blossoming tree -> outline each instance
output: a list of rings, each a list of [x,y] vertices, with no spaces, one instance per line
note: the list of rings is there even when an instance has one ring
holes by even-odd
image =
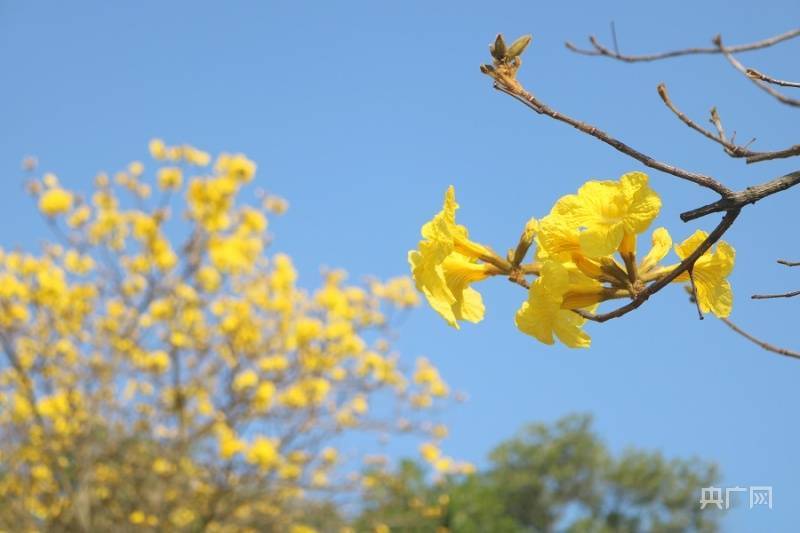
[[[426,456],[439,473],[457,473],[471,469],[440,453],[439,444],[447,429],[430,421],[425,413],[451,394],[432,362],[420,358],[411,369],[399,359],[388,341],[389,312],[416,306],[418,298],[408,277],[350,285],[341,270],[326,271],[321,287],[303,290],[289,256],[267,253],[269,216],[285,212],[285,200],[258,192],[255,205],[242,202],[240,192],[255,177],[256,164],[242,155],[221,154],[212,164],[209,154],[189,146],[167,146],[155,139],[149,150],[160,167],[147,175],[143,164],[136,161],[114,176],[99,175],[89,199],[64,188],[53,174],[30,178],[28,188],[58,239],[38,254],[5,249],[0,256],[0,531],[110,531],[115,530],[222,531],[305,531],[313,496],[369,485],[369,478],[360,479],[361,458],[348,451],[344,437],[353,432],[408,433],[423,437]]]

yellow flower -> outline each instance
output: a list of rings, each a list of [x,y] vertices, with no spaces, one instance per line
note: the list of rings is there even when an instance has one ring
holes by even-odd
[[[247,451],[246,455],[246,459],[249,463],[258,465],[262,469],[267,470],[277,465],[279,457],[277,444],[274,439],[263,437],[257,437],[253,442]]]
[[[167,150],[164,142],[160,139],[152,139],[149,143],[149,149],[151,156],[155,159],[160,160],[165,159],[167,154]]]
[[[727,279],[733,268],[735,260],[735,249],[726,242],[720,240],[715,247],[705,252],[695,263],[692,272],[699,306],[702,312],[706,313],[710,312],[719,317],[727,317],[731,313],[733,302],[733,296],[731,286]],[[704,231],[698,229],[694,234],[675,247],[676,253],[682,260],[691,255],[706,238],[708,234]],[[675,282],[683,282],[690,281],[689,273],[683,273],[676,278]]]
[[[251,181],[255,174],[257,165],[242,154],[221,154],[218,158],[216,163],[215,170],[220,174],[229,176],[238,182],[245,183]]]
[[[159,187],[163,190],[174,190],[180,188],[182,181],[182,172],[180,168],[174,167],[164,167],[159,170],[158,175],[158,181]]]
[[[477,323],[484,318],[484,308],[481,295],[469,286],[473,282],[480,281],[499,272],[497,268],[491,265],[475,262],[479,259],[496,256],[489,248],[469,240],[466,228],[455,223],[455,213],[458,207],[455,198],[454,188],[450,186],[446,192],[443,209],[430,221],[423,226],[421,232],[424,239],[419,244],[419,249],[410,251],[407,255],[417,289],[423,293],[430,304],[450,325],[459,329],[459,319]]]
[[[139,161],[132,161],[128,166],[128,170],[130,174],[136,177],[140,176],[144,172],[144,168],[143,164]]]
[[[67,212],[71,209],[73,201],[73,195],[69,192],[58,187],[54,187],[47,190],[39,199],[39,207],[40,211],[49,217],[52,217]]]
[[[338,457],[338,451],[331,447],[327,447],[322,450],[321,455],[323,462],[327,464],[332,464],[336,462]]]
[[[419,446],[420,454],[427,463],[433,463],[440,458],[441,453],[438,447],[435,444],[427,442]]]
[[[132,512],[129,516],[129,521],[133,524],[140,524],[144,523],[146,519],[146,514],[141,511],[137,511]]]
[[[672,239],[667,230],[663,227],[659,227],[652,233],[652,247],[641,263],[638,269],[640,274],[643,275],[655,269],[660,261],[666,256],[672,246]]]
[[[528,299],[517,312],[515,321],[517,326],[521,331],[534,337],[546,344],[554,344],[554,334],[567,346],[575,348],[586,348],[590,346],[590,337],[580,329],[586,320],[564,306],[569,304],[570,298],[574,297],[575,291],[571,293],[570,289],[583,289],[584,286],[572,287],[570,281],[570,275],[566,267],[554,261],[546,261],[542,267],[541,275],[531,286]],[[587,283],[587,289],[591,290],[592,286]],[[584,301],[579,304],[588,304]]]
[[[291,526],[290,533],[317,533],[317,530],[314,528],[306,525],[300,524],[296,524]]]
[[[256,373],[252,370],[248,369],[241,373],[236,376],[233,381],[232,385],[232,389],[238,392],[255,387],[258,382],[258,377]]]
[[[581,249],[586,255],[594,257],[610,255],[619,249],[626,234],[633,236],[646,230],[660,210],[661,201],[657,194],[649,187],[647,175],[641,172],[630,172],[622,176],[619,181],[588,181],[575,194],[562,197],[553,208],[553,214],[563,218],[570,227],[582,230],[579,235],[579,242]]]
[[[270,382],[261,382],[256,389],[253,398],[253,405],[256,410],[263,411],[269,409],[276,391],[276,388],[274,384]]]

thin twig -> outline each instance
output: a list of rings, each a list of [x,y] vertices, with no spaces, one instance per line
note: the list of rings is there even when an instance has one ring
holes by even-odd
[[[717,201],[681,214],[681,219],[686,222],[717,212],[737,210],[768,196],[787,189],[800,183],[800,170],[745,189],[738,192],[734,192],[712,177],[686,170],[657,160],[635,149],[595,127],[554,110],[539,100],[518,83],[516,88],[508,87],[496,80],[494,84],[494,88],[513,97],[534,111],[570,125],[583,132],[602,141],[617,150],[641,162],[648,167],[659,170],[717,192],[723,197]]]
[[[769,83],[785,87],[796,88],[800,88],[800,82],[796,82],[777,79],[766,75],[757,70],[749,67],[746,71],[747,76],[753,78]]]
[[[712,190],[724,197],[732,195],[733,191],[712,177],[686,170],[657,160],[652,157],[641,152],[595,127],[554,110],[543,103],[530,93],[524,90],[517,92],[496,81],[494,88],[515,98],[539,114],[546,115],[554,119],[568,124],[585,133],[598,139],[619,151],[639,161],[646,166],[656,169]]]
[[[751,335],[740,328],[727,318],[720,318],[720,320],[733,330],[755,344],[768,351],[781,355],[793,358],[800,359],[800,352],[787,349],[776,346],[761,340]]]
[[[704,320],[703,314],[698,297],[697,292],[693,271],[693,268],[689,268],[688,272],[690,280],[690,289],[692,300],[695,305],[700,320]]]
[[[615,25],[614,21],[611,21],[611,29],[612,37],[614,48],[616,54],[619,55],[619,50]]]
[[[797,144],[785,149],[772,152],[767,152],[747,157],[746,162],[748,164],[769,160],[779,159],[792,157],[800,155],[800,144]]]
[[[594,56],[603,56],[626,62],[646,62],[688,55],[707,54],[717,54],[722,53],[718,47],[696,47],[644,55],[623,55],[613,51],[600,44],[594,36],[590,36],[589,40],[594,49],[592,50],[581,49],[570,42],[566,42],[565,46],[572,51],[583,55]],[[731,46],[726,49],[731,53],[739,53],[766,48],[787,40],[800,36],[800,27],[775,36],[753,43]]]
[[[665,105],[683,122],[688,126],[713,141],[718,143],[723,146],[726,152],[733,157],[747,157],[755,155],[763,155],[759,152],[753,152],[742,146],[734,144],[725,137],[720,118],[715,108],[711,110],[711,121],[715,126],[718,132],[716,135],[712,132],[700,126],[675,106],[670,98],[665,84],[662,83],[657,86],[658,93]]]
[[[800,266],[800,262],[795,262],[782,259],[778,259],[780,260],[777,260],[777,263],[787,266],[791,267]]]
[[[800,290],[796,290],[798,291],[793,291],[784,293],[772,294],[756,294],[751,296],[751,299],[759,300],[764,299],[791,298],[800,295]]]
[[[728,211],[732,209],[740,209],[745,206],[756,202],[766,197],[794,186],[800,183],[800,171],[795,171],[786,175],[778,177],[758,185],[752,186],[728,196],[716,202],[682,213],[679,218],[686,222],[717,212]]]
[[[711,109],[709,121],[716,127],[717,135],[701,126],[695,122],[679,109],[675,105],[670,98],[665,84],[661,83],[657,88],[659,95],[667,107],[683,122],[688,126],[708,138],[722,145],[726,153],[732,157],[737,158],[744,157],[747,164],[797,156],[800,155],[800,145],[795,145],[785,149],[766,152],[751,151],[748,147],[755,139],[746,145],[738,145],[726,137],[718,111],[715,107]]]
[[[744,75],[756,85],[782,103],[792,106],[800,107],[800,100],[788,97],[776,90],[768,84],[748,75],[748,69],[733,56],[731,48],[724,46],[721,36],[718,35],[712,40],[733,67]]]

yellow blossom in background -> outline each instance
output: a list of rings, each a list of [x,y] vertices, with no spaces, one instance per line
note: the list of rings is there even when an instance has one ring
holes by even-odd
[[[215,167],[216,171],[222,175],[229,176],[239,182],[248,182],[252,180],[255,174],[256,168],[256,164],[247,158],[242,154],[221,154],[218,158]]]
[[[272,195],[268,195],[263,202],[263,207],[268,211],[274,214],[278,215],[282,215],[287,211],[289,206],[288,201],[283,198]]]
[[[181,186],[183,177],[180,168],[174,167],[164,167],[159,170],[158,177],[158,184],[161,189],[166,190],[172,190],[177,189]]]
[[[317,530],[315,528],[302,524],[296,524],[291,526],[289,533],[317,533]]]
[[[154,159],[158,160],[162,160],[166,158],[167,151],[163,140],[159,139],[152,139],[149,143],[149,150],[150,154]]]
[[[277,465],[279,458],[277,446],[276,442],[272,439],[261,437],[257,437],[247,450],[246,455],[247,461],[258,466],[264,470],[269,469]]]
[[[0,249],[0,333],[15,353],[14,364],[0,363],[0,457],[2,461],[0,520],[22,531],[113,531],[117,529],[226,532],[289,531],[303,522],[310,491],[352,491],[353,451],[342,461],[332,443],[350,432],[375,435],[375,442],[395,432],[442,438],[426,409],[440,406],[450,390],[430,361],[408,372],[404,359],[392,349],[392,315],[417,305],[420,299],[409,277],[349,282],[343,270],[327,269],[318,284],[313,272],[302,276],[317,287],[304,287],[290,256],[270,250],[270,217],[286,211],[286,200],[258,191],[252,203],[241,190],[256,179],[256,163],[241,154],[221,154],[211,167],[212,155],[192,146],[153,139],[148,148],[154,162],[133,161],[118,171],[97,174],[92,190],[68,191],[52,173],[32,178],[27,189],[60,237],[60,244],[45,244],[40,254]],[[459,272],[485,266],[468,255],[481,247],[459,239],[453,256],[444,262],[459,293]],[[258,176],[259,188],[270,178]]]
[[[42,213],[50,217],[53,217],[67,212],[72,208],[73,200],[72,194],[62,188],[54,187],[43,193],[39,200],[39,208]]]

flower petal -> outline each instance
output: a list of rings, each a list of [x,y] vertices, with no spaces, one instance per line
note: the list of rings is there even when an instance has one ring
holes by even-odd
[[[653,269],[669,252],[672,245],[672,239],[665,227],[659,227],[653,232],[651,237],[652,247],[642,261],[639,270],[643,273]]]

